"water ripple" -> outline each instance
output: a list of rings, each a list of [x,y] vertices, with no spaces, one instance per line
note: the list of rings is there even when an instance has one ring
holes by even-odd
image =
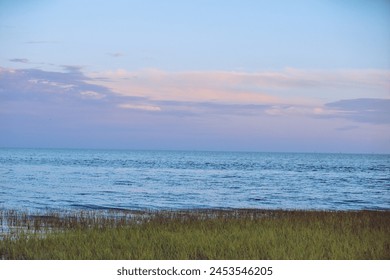
[[[320,209],[337,210],[356,209],[390,209],[390,155],[313,154],[257,153],[186,152],[134,151],[14,149],[0,149],[0,207],[8,209],[27,209],[34,210],[46,208],[95,209],[174,209],[219,208]]]

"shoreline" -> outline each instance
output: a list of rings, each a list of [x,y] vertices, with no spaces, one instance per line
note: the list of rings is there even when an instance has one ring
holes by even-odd
[[[355,213],[355,214],[372,213],[379,213],[390,216],[390,209],[374,209],[352,210],[317,210],[309,209],[305,210],[299,209],[284,209],[240,208],[196,208],[192,209],[170,210],[166,209],[160,210],[148,209],[144,210],[126,209],[105,209],[95,210],[73,209],[38,211],[19,210],[9,209],[10,210],[0,209],[0,224],[1,228],[0,233],[9,225],[24,228],[31,228],[33,223],[35,228],[44,229],[45,225],[56,226],[60,227],[65,226],[64,222],[72,221],[73,223],[82,222],[86,222],[91,225],[109,221],[129,224],[136,223],[146,220],[156,218],[169,219],[192,218],[206,219],[227,218],[249,218],[254,219],[268,217],[278,218],[288,215],[309,215],[334,214],[339,215]]]
[[[247,214],[253,215],[256,217],[259,215],[269,215],[273,216],[282,214],[305,213],[363,213],[367,212],[384,213],[390,213],[390,209],[350,209],[346,210],[330,209],[275,209],[253,208],[200,208],[178,209],[122,209],[118,208],[96,209],[63,209],[38,211],[34,211],[19,209],[0,209],[0,222],[8,217],[12,217],[16,219],[21,218],[24,220],[40,218],[45,219],[55,218],[58,219],[63,218],[76,217],[80,215],[85,218],[99,217],[106,218],[116,218],[120,217],[133,218],[141,216],[151,216],[162,215],[168,218],[191,215],[210,216],[210,217],[223,215],[229,217]]]

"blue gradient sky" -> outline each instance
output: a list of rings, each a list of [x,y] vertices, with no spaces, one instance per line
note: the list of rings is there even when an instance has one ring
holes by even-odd
[[[333,0],[313,1],[85,1],[54,1],[42,0],[20,1],[2,0],[0,6],[0,147],[52,147],[158,149],[225,150],[390,153],[390,1],[340,1]]]

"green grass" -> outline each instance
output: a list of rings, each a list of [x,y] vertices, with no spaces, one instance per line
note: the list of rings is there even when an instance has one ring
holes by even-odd
[[[11,212],[0,214],[2,225],[7,224],[9,228],[0,240],[0,259],[175,259],[326,259],[390,259],[390,211],[348,211],[344,212],[304,211],[229,210],[205,210],[203,211],[161,212],[126,212],[110,215],[93,212],[80,212],[69,214],[52,213],[48,215],[34,216],[25,213]]]

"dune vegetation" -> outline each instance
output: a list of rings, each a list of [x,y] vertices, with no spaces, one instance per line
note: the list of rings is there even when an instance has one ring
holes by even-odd
[[[283,259],[291,260],[314,259],[324,260],[333,259],[390,259],[390,211],[294,211],[241,209],[236,210],[146,211],[96,211],[58,212],[39,214],[15,211],[0,211],[0,259],[54,259],[58,260],[77,259],[134,259],[138,260],[153,259],[268,259],[276,260]]]

